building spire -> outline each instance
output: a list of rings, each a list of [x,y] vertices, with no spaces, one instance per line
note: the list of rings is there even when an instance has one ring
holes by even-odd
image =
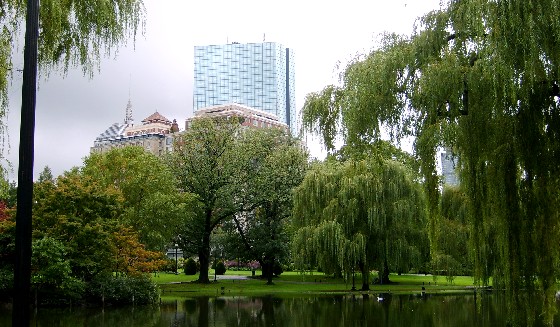
[[[133,125],[134,121],[133,122],[132,111],[132,106],[130,98],[129,97],[128,103],[126,109],[126,113],[124,123],[129,125]]]
[[[126,109],[125,118],[124,123],[128,125],[133,125],[134,123],[133,117],[132,116],[132,112],[131,95],[131,74],[129,74],[129,97]]]

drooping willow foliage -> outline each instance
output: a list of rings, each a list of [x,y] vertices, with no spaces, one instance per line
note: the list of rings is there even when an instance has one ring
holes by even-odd
[[[410,178],[410,173],[403,165],[394,161],[377,158],[357,161],[352,160],[342,163],[331,161],[316,165],[306,176],[302,184],[294,192],[294,218],[297,232],[294,237],[293,255],[299,267],[317,264],[327,273],[350,274],[357,268],[362,274],[362,289],[368,289],[370,269],[374,268],[381,272],[380,276],[387,280],[389,267],[401,271],[405,271],[420,264],[421,252],[421,244],[426,244],[423,239],[426,214],[425,201],[421,186]]]
[[[387,126],[394,140],[406,135],[415,135],[415,153],[419,157],[430,209],[430,238],[433,251],[437,252],[440,237],[439,186],[434,155],[440,146],[450,147],[459,157],[461,184],[469,199],[470,208],[471,247],[477,281],[486,284],[491,276],[495,287],[505,287],[514,294],[521,289],[538,287],[550,295],[557,275],[559,229],[560,111],[560,0],[529,1],[525,0],[449,0],[443,9],[431,12],[419,19],[414,33],[410,36],[386,35],[377,49],[346,67],[341,87],[329,87],[321,92],[308,95],[304,108],[303,121],[305,128],[322,132],[328,147],[335,132],[342,132],[348,144],[371,141],[379,137],[381,126]]]
[[[139,32],[143,33],[145,18],[145,8],[142,0],[40,0],[38,58],[40,72],[46,75],[58,69],[65,73],[72,67],[81,67],[84,73],[91,77],[99,67],[99,63],[102,56],[109,56],[112,50],[128,42],[129,38],[134,38]],[[7,115],[8,97],[8,88],[10,84],[10,80],[22,67],[13,67],[13,56],[21,57],[24,49],[23,39],[27,1],[21,0],[0,0],[0,159],[4,158],[3,153],[6,130],[4,119]]]
[[[440,201],[440,207],[441,217],[438,225],[441,237],[438,238],[437,251],[432,256],[432,268],[439,274],[445,274],[448,281],[452,282],[456,276],[472,274],[473,269],[473,265],[470,259],[468,248],[469,238],[469,233],[470,207],[468,198],[465,193],[458,187],[446,186],[443,189]]]

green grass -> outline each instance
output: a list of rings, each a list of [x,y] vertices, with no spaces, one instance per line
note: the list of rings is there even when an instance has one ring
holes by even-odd
[[[347,281],[326,276],[322,273],[302,274],[298,272],[284,272],[281,276],[273,280],[274,285],[267,285],[265,280],[258,278],[250,278],[246,280],[220,280],[206,284],[201,284],[194,282],[199,275],[192,276],[169,274],[162,273],[152,279],[159,284],[162,292],[162,297],[191,296],[215,296],[220,295],[243,296],[273,295],[280,296],[287,296],[317,294],[349,293],[352,286],[352,281]],[[386,285],[370,285],[370,293],[406,293],[413,294],[422,292],[431,293],[458,292],[472,292],[473,278],[468,276],[459,276],[454,279],[453,283],[449,283],[445,277],[438,276],[434,281],[434,277],[430,275],[400,275],[393,274],[389,277],[393,283]],[[228,271],[225,275],[238,275],[251,276],[251,271]],[[361,288],[361,279],[359,275],[355,279],[357,289]],[[212,269],[209,273],[210,280],[213,280],[214,273]]]

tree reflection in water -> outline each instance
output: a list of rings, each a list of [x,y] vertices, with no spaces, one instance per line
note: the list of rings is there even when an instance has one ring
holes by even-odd
[[[368,294],[316,296],[302,296],[279,298],[270,296],[258,297],[220,297],[166,298],[159,305],[101,309],[83,308],[61,309],[40,309],[33,319],[33,326],[57,326],[61,327],[88,326],[120,327],[139,326],[169,327],[212,326],[293,326],[297,327],[320,326],[447,326],[545,326],[546,317],[543,313],[543,297],[537,294],[518,294],[517,301],[512,301],[501,292],[461,295],[412,295]],[[0,326],[10,325],[11,314],[7,308],[0,308]],[[560,318],[556,317],[553,326],[560,326]]]

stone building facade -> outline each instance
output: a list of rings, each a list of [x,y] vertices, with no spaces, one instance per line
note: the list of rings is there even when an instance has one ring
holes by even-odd
[[[135,125],[131,113],[132,106],[129,100],[127,107],[126,117],[123,123],[116,123],[112,125],[95,139],[94,145],[90,150],[91,153],[104,153],[115,147],[134,146],[139,146],[156,155],[161,155],[172,150],[173,144],[173,134],[180,131],[176,119],[172,122],[157,111],[148,117],[142,120],[142,124]]]

